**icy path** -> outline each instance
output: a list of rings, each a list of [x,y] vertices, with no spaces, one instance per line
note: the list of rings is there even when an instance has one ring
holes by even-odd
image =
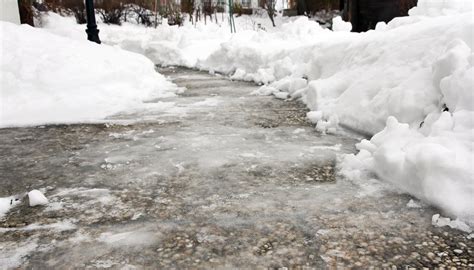
[[[456,231],[431,227],[430,220],[436,210],[429,208],[407,208],[409,197],[390,192],[367,196],[368,189],[363,189],[335,175],[334,166],[337,155],[354,151],[354,139],[335,136],[320,136],[305,120],[305,106],[294,102],[249,95],[256,87],[250,84],[230,81],[194,71],[166,69],[161,71],[189,89],[178,97],[159,101],[149,101],[152,109],[114,116],[110,120],[121,122],[131,121],[130,125],[80,125],[9,129],[0,129],[0,198],[43,187],[51,203],[46,207],[30,208],[23,205],[13,208],[0,223],[0,268],[16,267],[27,268],[157,268],[225,268],[310,267],[319,269],[328,266],[402,266],[467,265],[472,262],[473,243],[466,235]]]

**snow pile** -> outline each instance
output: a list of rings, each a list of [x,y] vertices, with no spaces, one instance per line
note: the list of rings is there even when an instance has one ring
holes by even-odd
[[[352,24],[349,22],[344,22],[340,16],[336,16],[338,17],[333,18],[332,23],[332,29],[333,31],[337,31],[350,32],[352,29]]]
[[[0,67],[1,103],[0,126],[27,125],[49,123],[65,123],[91,121],[97,121],[117,112],[141,106],[146,99],[152,99],[172,95],[175,86],[154,70],[154,64],[143,56],[105,45],[98,45],[84,40],[78,41],[53,34],[24,25],[20,26],[5,22],[0,22],[1,35],[2,39],[1,46],[2,57]]]
[[[196,27],[189,25],[182,27],[164,25],[155,32],[152,41],[146,44],[145,55],[149,57],[153,62],[163,65],[179,65],[189,67],[194,67],[198,61],[205,59],[214,51],[217,49],[223,37],[230,36],[229,32],[213,24],[205,25],[199,23]],[[193,41],[199,40],[198,43]],[[167,40],[164,42],[160,40]]]
[[[411,9],[408,13],[412,16],[432,16],[451,15],[464,12],[472,12],[473,8],[473,4],[472,0],[418,0],[417,6]]]
[[[393,28],[390,22],[386,31],[373,31],[361,34],[345,33],[333,33],[328,41],[322,41],[292,54],[287,57],[282,56],[272,67],[273,73],[277,78],[283,75],[281,79],[269,85],[279,92],[288,92],[294,97],[302,96],[311,110],[320,111],[323,115],[318,127],[321,131],[341,124],[369,134],[375,134],[384,128],[386,119],[390,116],[396,116],[398,120],[418,127],[429,112],[439,109],[440,92],[433,84],[432,71],[433,65],[451,41],[457,39],[469,44],[472,25],[471,13],[459,16],[428,19]],[[307,88],[288,87],[302,77],[308,78]],[[274,72],[284,66],[289,72],[286,74]]]
[[[242,16],[235,18],[237,33],[231,35],[227,19],[222,20],[218,15],[219,22],[198,22],[195,26],[186,21],[183,27],[162,25],[156,28],[147,28],[129,23],[125,23],[121,26],[99,24],[101,40],[105,43],[145,55],[155,63],[163,66],[176,65],[218,72],[232,75],[236,79],[268,83],[292,74],[297,69],[301,74],[305,67],[297,64],[310,57],[310,51],[306,51],[307,46],[313,45],[318,41],[327,39],[333,32],[327,29],[323,29],[317,22],[311,21],[306,17],[276,17],[277,28],[271,27],[267,16],[260,17]],[[43,16],[43,27],[50,32],[80,40],[84,40],[84,26],[75,24],[74,19],[62,17],[52,12]],[[347,30],[348,24],[341,21],[339,25]],[[348,33],[339,33],[344,35]]]
[[[9,210],[20,202],[15,196],[9,196],[11,197],[6,197],[0,198],[0,219],[2,219]]]
[[[240,32],[234,35],[230,40],[223,42],[218,50],[214,52],[206,59],[198,63],[197,67],[202,69],[220,72],[226,74],[232,74],[232,79],[237,79],[262,83],[268,83],[285,77],[290,75],[301,78],[307,68],[304,59],[310,58],[311,49],[307,48],[316,42],[333,33],[332,31],[323,28],[316,22],[310,21],[305,17],[301,17],[293,21],[283,24],[278,32],[252,31]]]
[[[116,45],[120,48],[145,55],[156,64],[165,65],[177,65],[189,67],[194,67],[198,60],[207,58],[211,52],[216,51],[223,39],[230,37],[229,30],[213,23],[206,24],[200,23],[195,26],[187,23],[184,27],[170,26],[166,24],[160,25],[157,29],[123,22],[122,26],[99,24],[100,34],[100,38],[105,44]],[[43,27],[50,32],[80,40],[85,38],[83,25],[77,25],[72,17],[63,17],[57,14],[51,12],[42,16]]]
[[[416,63],[420,68],[412,67],[413,77],[412,84],[406,84],[402,87],[397,87],[397,93],[392,93],[386,98],[381,99],[379,110],[371,113],[380,113],[383,105],[390,109],[392,107],[400,111],[392,111],[387,120],[386,127],[369,141],[364,141],[357,145],[360,152],[356,157],[347,157],[346,166],[355,169],[361,165],[374,172],[380,177],[407,192],[444,210],[448,213],[469,223],[474,225],[474,187],[472,166],[473,162],[474,106],[473,96],[474,82],[472,43],[472,33],[469,37],[469,30],[473,27],[472,14],[467,14],[455,25],[451,25],[453,31],[445,44],[435,42],[427,43],[425,48],[430,46],[431,51],[444,48],[444,52],[437,54],[436,61],[424,62],[428,66],[423,68],[423,63]],[[398,104],[391,97],[395,95],[402,95]],[[411,99],[410,95],[416,95],[416,91],[425,94]],[[437,21],[448,22],[451,18],[441,18]],[[422,61],[424,54],[420,53],[418,58]],[[400,123],[397,118],[405,122],[410,124]],[[381,88],[380,94],[387,90]],[[442,36],[438,40],[445,40]]]
[[[457,17],[461,18],[452,29],[453,33],[444,45],[435,42],[431,43],[431,50],[444,48],[444,52],[437,55],[435,61],[430,61],[429,68],[411,69],[417,80],[414,88],[407,87],[398,88],[399,94],[406,95],[395,108],[406,110],[407,103],[413,107],[410,115],[404,115],[404,111],[390,113],[398,117],[388,117],[385,128],[369,141],[364,141],[356,146],[361,152],[355,157],[350,155],[346,160],[346,166],[355,169],[362,164],[366,168],[374,172],[380,177],[407,192],[444,210],[448,213],[473,225],[474,221],[474,180],[472,166],[474,158],[473,148],[474,134],[474,104],[473,95],[474,83],[473,56],[472,52],[473,42],[469,31],[473,28],[472,13]],[[427,94],[414,99],[407,99],[406,94],[411,94],[419,89]],[[419,123],[413,119],[407,119],[406,116],[416,116],[416,109],[422,117],[418,118]],[[436,20],[446,22],[453,18],[447,17]],[[391,107],[390,99],[384,99],[386,106]],[[400,123],[398,118],[410,124]],[[421,60],[424,54],[419,54]],[[441,36],[438,40],[445,40]]]
[[[29,204],[31,207],[40,205],[44,205],[48,204],[48,200],[41,191],[37,190],[31,190],[28,194]]]
[[[99,24],[100,37],[103,42],[112,45],[116,45],[124,49],[145,55],[155,63],[165,66],[176,65],[193,68],[199,66],[199,62],[206,60],[211,54],[219,50],[224,42],[235,39],[239,40],[248,38],[250,33],[265,34],[269,32],[280,32],[279,28],[270,27],[270,21],[266,15],[261,17],[243,16],[235,18],[237,29],[237,35],[232,35],[229,29],[227,16],[217,15],[218,22],[213,21],[205,23],[201,21],[193,26],[187,19],[182,27],[163,24],[156,28],[148,28],[130,23],[124,23],[120,26]],[[48,13],[42,17],[43,28],[53,33],[77,39],[84,39],[84,26],[76,24],[73,17],[63,17],[53,13]],[[294,21],[296,18],[276,17],[277,24],[283,24]]]

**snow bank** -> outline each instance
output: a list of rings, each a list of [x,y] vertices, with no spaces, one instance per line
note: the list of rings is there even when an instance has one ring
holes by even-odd
[[[473,100],[474,74],[471,49],[460,41],[456,41],[434,66],[434,80],[439,83],[442,95],[441,103],[446,105],[450,111],[441,113],[435,111],[427,115],[421,128],[411,128],[405,124],[400,124],[393,118],[389,118],[385,129],[373,137],[371,141],[377,148],[372,152],[375,163],[374,168],[379,176],[395,183],[410,192],[435,204],[453,214],[467,220],[474,221],[474,182],[472,166],[474,159],[473,149],[474,133],[474,104]]]
[[[212,23],[207,24],[199,23],[196,27],[187,23],[184,27],[172,26],[164,24],[157,28],[147,28],[139,25],[128,23],[123,23],[122,26],[99,24],[100,34],[100,38],[104,43],[117,46],[123,49],[145,55],[155,63],[165,66],[172,65],[176,65],[188,67],[194,67],[198,60],[205,59],[212,52],[218,49],[219,45],[223,39],[230,37],[229,30]],[[42,17],[43,27],[50,32],[60,35],[70,37],[76,39],[84,39],[84,26],[76,25],[74,18],[61,16],[51,12]]]
[[[369,141],[364,141],[356,146],[360,151],[359,155],[347,157],[345,165],[355,170],[361,163],[369,170],[374,172],[382,179],[417,197],[438,207],[453,216],[474,225],[474,180],[472,166],[474,158],[473,148],[474,134],[474,104],[473,95],[474,83],[473,56],[472,49],[474,45],[472,38],[473,21],[472,13],[432,19],[416,24],[422,26],[426,25],[420,35],[450,22],[456,22],[443,30],[443,37],[440,31],[437,37],[427,43],[417,45],[421,48],[431,48],[425,52],[421,51],[416,52],[419,60],[414,59],[408,63],[407,67],[412,73],[411,85],[400,80],[402,84],[396,88],[397,92],[384,97],[376,95],[373,99],[380,99],[380,109],[370,113],[381,113],[382,106],[397,109],[390,112],[386,122],[386,126]],[[394,95],[402,95],[400,99],[393,99]],[[381,93],[388,90],[379,87]],[[437,52],[434,56],[429,56],[433,52]],[[398,31],[406,29],[402,26]],[[359,89],[358,94],[364,94]]]
[[[286,92],[296,98],[301,96],[312,111],[319,111],[323,114],[319,125],[321,130],[337,127],[338,123],[369,134],[375,134],[384,128],[386,119],[390,116],[396,116],[398,120],[418,127],[428,113],[439,109],[440,90],[433,84],[432,68],[435,62],[453,40],[459,40],[467,44],[472,43],[472,12],[467,14],[429,19],[414,19],[409,17],[389,23],[383,31],[372,31],[361,34],[334,32],[314,28],[309,35],[312,39],[299,47],[279,46],[274,50],[265,50],[266,44],[260,44],[260,49],[254,47],[249,49],[235,42],[215,53],[201,66],[212,67],[224,72],[236,72],[233,77],[264,82],[275,81],[262,88],[262,94]],[[300,85],[301,78],[308,78],[308,85]],[[302,18],[300,22],[310,27]],[[256,67],[255,62],[263,64]],[[289,87],[297,83],[298,87]]]
[[[99,24],[101,40],[105,43],[145,55],[155,63],[165,66],[176,65],[194,68],[198,66],[200,61],[204,61],[213,53],[219,50],[223,42],[236,38],[230,33],[227,16],[217,15],[218,21],[204,23],[202,20],[193,26],[187,19],[182,27],[163,24],[156,28],[148,28],[130,23],[124,23],[120,26]],[[42,18],[43,28],[53,33],[77,39],[84,39],[84,26],[76,25],[73,17],[66,18],[53,13],[49,13]],[[245,15],[235,18],[238,36],[245,36],[256,31],[264,33],[269,32],[279,32],[279,28],[270,27],[270,21],[267,16],[255,17]],[[276,23],[281,24],[295,20],[294,18],[283,17],[276,17]]]
[[[218,72],[232,75],[236,79],[268,83],[291,74],[295,58],[307,58],[307,54],[299,56],[297,51],[326,38],[332,31],[322,28],[316,21],[311,21],[306,17],[276,17],[277,28],[271,27],[268,16],[255,17],[245,15],[235,18],[238,33],[230,34],[227,18],[219,18],[218,23],[212,22],[198,22],[195,26],[186,21],[183,27],[162,25],[156,28],[148,28],[129,23],[124,23],[120,26],[100,24],[100,37],[104,43],[117,46],[124,49],[145,55],[155,63],[163,66],[176,65]],[[84,26],[76,25],[73,18],[65,18],[53,13],[43,16],[42,22],[44,29],[56,34],[82,40],[84,36]],[[281,64],[291,63],[291,67],[285,67]],[[339,22],[343,25],[347,28],[347,23]]]
[[[315,42],[323,40],[331,34],[337,35],[331,31],[323,28],[316,22],[308,20],[306,17],[301,17],[293,21],[281,25],[278,32],[253,31],[239,32],[233,36],[230,40],[223,42],[218,50],[214,52],[206,59],[197,63],[197,68],[215,71],[226,74],[232,74],[232,78],[249,81],[254,81],[260,83],[267,83],[290,76],[301,78],[304,74],[307,67],[306,59],[311,59],[311,47]]]
[[[97,121],[120,111],[137,107],[143,104],[146,99],[172,95],[175,86],[154,70],[154,64],[143,56],[105,45],[99,45],[83,40],[79,41],[49,33],[41,29],[37,29],[24,25],[20,26],[5,22],[0,22],[2,59],[0,67],[1,103],[0,126],[29,125],[49,123],[64,123]]]

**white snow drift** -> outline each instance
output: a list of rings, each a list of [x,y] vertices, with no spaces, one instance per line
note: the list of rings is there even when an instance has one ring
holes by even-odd
[[[154,70],[154,64],[143,56],[105,45],[99,45],[86,41],[78,41],[49,33],[45,30],[33,28],[25,25],[20,26],[5,22],[0,22],[1,36],[1,55],[0,74],[1,96],[0,126],[27,125],[49,123],[63,123],[97,121],[120,111],[134,108],[141,105],[143,101],[149,98],[156,98],[172,94],[175,86]]]

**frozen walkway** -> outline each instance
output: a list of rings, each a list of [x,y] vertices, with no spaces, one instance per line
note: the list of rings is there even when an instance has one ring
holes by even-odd
[[[188,88],[180,96],[161,101],[149,100],[152,109],[113,116],[109,121],[122,124],[69,125],[6,129],[0,129],[0,198],[42,187],[51,203],[46,207],[31,208],[21,205],[14,208],[0,223],[0,267],[42,268],[147,268],[151,269],[174,268],[266,268],[270,267],[315,268],[342,266],[402,266],[467,265],[472,262],[473,242],[457,231],[432,227],[429,220],[436,210],[429,208],[407,208],[409,197],[386,191],[382,194],[357,186],[335,174],[336,157],[341,154],[353,152],[354,138],[318,134],[306,121],[304,105],[295,102],[250,95],[256,86],[188,70],[164,69],[163,73],[169,75],[178,85]]]

